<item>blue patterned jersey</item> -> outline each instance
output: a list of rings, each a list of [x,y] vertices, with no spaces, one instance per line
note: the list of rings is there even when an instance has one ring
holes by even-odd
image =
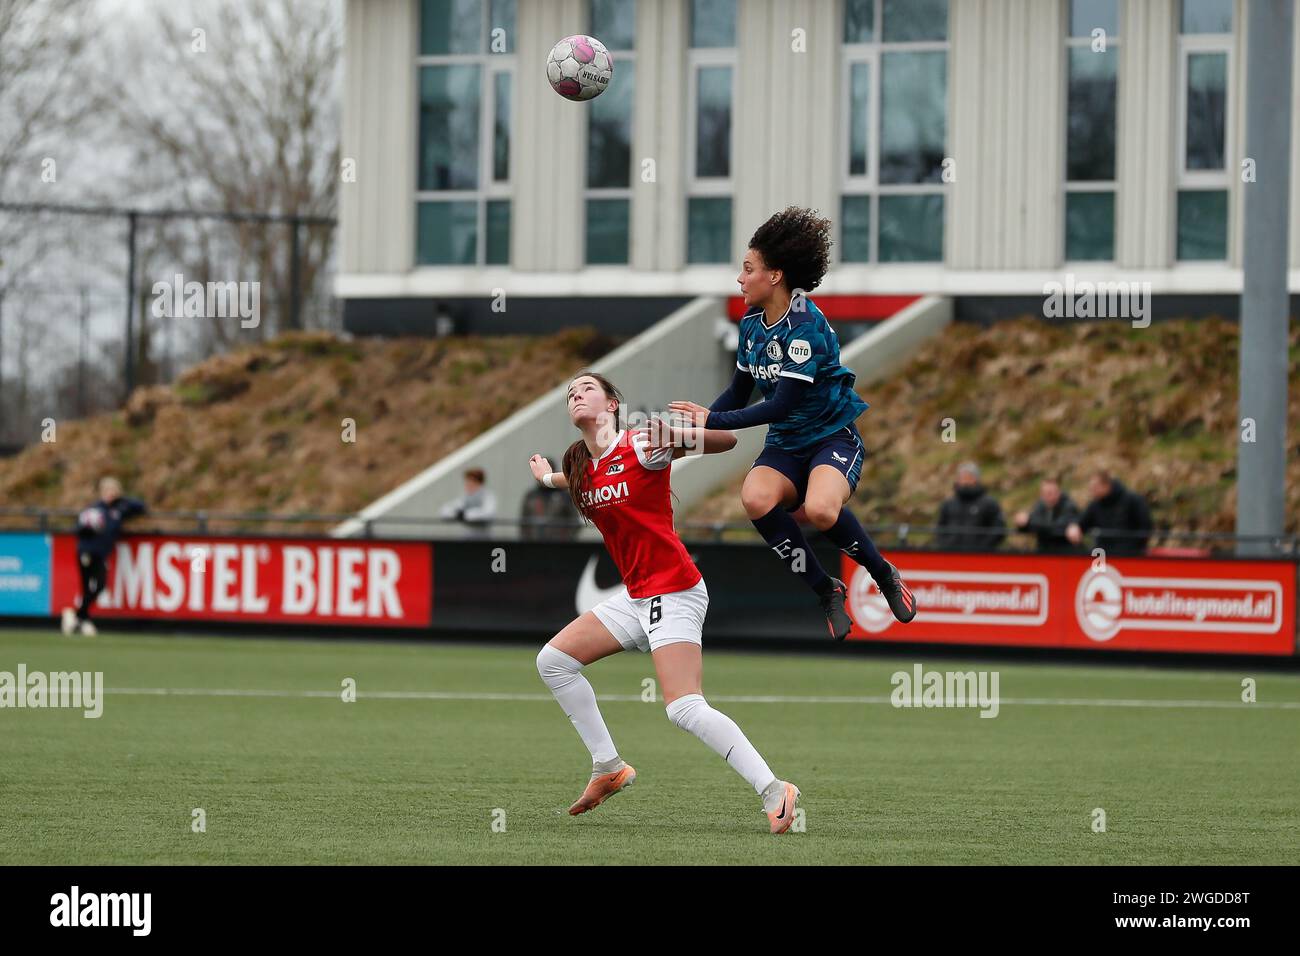
[[[751,310],[740,321],[737,367],[753,376],[765,401],[773,397],[781,377],[789,377],[812,383],[787,419],[770,424],[765,444],[785,450],[797,450],[819,441],[855,421],[870,406],[854,392],[855,373],[841,364],[838,337],[818,307],[806,298],[792,300],[792,307],[775,326],[767,329],[762,307]]]

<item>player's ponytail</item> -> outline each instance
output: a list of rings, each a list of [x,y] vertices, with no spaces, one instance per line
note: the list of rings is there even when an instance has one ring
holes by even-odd
[[[562,471],[567,481],[569,493],[575,507],[585,520],[590,520],[590,506],[584,503],[583,494],[590,479],[591,454],[584,439],[578,439],[566,451],[562,460]]]
[[[584,500],[584,494],[590,483],[590,473],[591,453],[584,439],[579,439],[566,450],[562,460],[562,471],[565,476],[572,501],[579,514],[586,520],[591,521],[592,506]],[[605,393],[606,398],[614,400],[618,406],[615,412],[615,426],[621,425],[622,417],[623,396],[616,386],[601,374],[586,369],[573,376],[573,380],[584,376],[595,379]]]

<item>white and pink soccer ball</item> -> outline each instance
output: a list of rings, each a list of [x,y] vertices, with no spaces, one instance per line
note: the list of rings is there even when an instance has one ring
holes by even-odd
[[[102,531],[105,525],[104,513],[99,508],[93,507],[89,507],[80,512],[78,519],[78,525],[94,533],[98,533]]]
[[[546,67],[548,80],[555,91],[569,100],[584,101],[592,99],[604,91],[611,81],[613,73],[613,63],[611,54],[599,40],[585,35],[574,35],[559,41],[553,48],[548,58]]]

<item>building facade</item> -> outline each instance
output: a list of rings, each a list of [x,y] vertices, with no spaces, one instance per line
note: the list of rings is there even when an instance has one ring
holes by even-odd
[[[822,293],[848,295],[948,294],[963,298],[1041,296],[1044,284],[1072,271],[1092,281],[1141,280],[1170,302],[1231,297],[1240,291],[1244,192],[1288,180],[1291,234],[1300,232],[1300,149],[1285,170],[1257,169],[1245,152],[1246,0],[348,0],[339,291],[349,326],[361,331],[431,328],[438,314],[501,330],[574,321],[573,297],[634,329],[693,295],[730,295],[749,235],[772,212],[792,204],[817,207],[835,220],[834,263]],[[611,88],[589,103],[573,103],[553,93],[545,78],[545,59],[556,40],[575,33],[595,35],[614,53]],[[1291,289],[1300,289],[1300,243],[1291,241]],[[1300,105],[1300,70],[1293,70],[1291,102]]]

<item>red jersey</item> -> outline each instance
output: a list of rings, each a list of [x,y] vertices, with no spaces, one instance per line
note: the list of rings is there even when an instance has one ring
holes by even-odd
[[[673,448],[651,449],[646,432],[620,432],[599,459],[592,460],[589,486],[582,492],[584,503],[591,507],[591,519],[604,538],[605,547],[616,564],[631,598],[643,598],[692,588],[702,577],[674,529],[670,483]]]

